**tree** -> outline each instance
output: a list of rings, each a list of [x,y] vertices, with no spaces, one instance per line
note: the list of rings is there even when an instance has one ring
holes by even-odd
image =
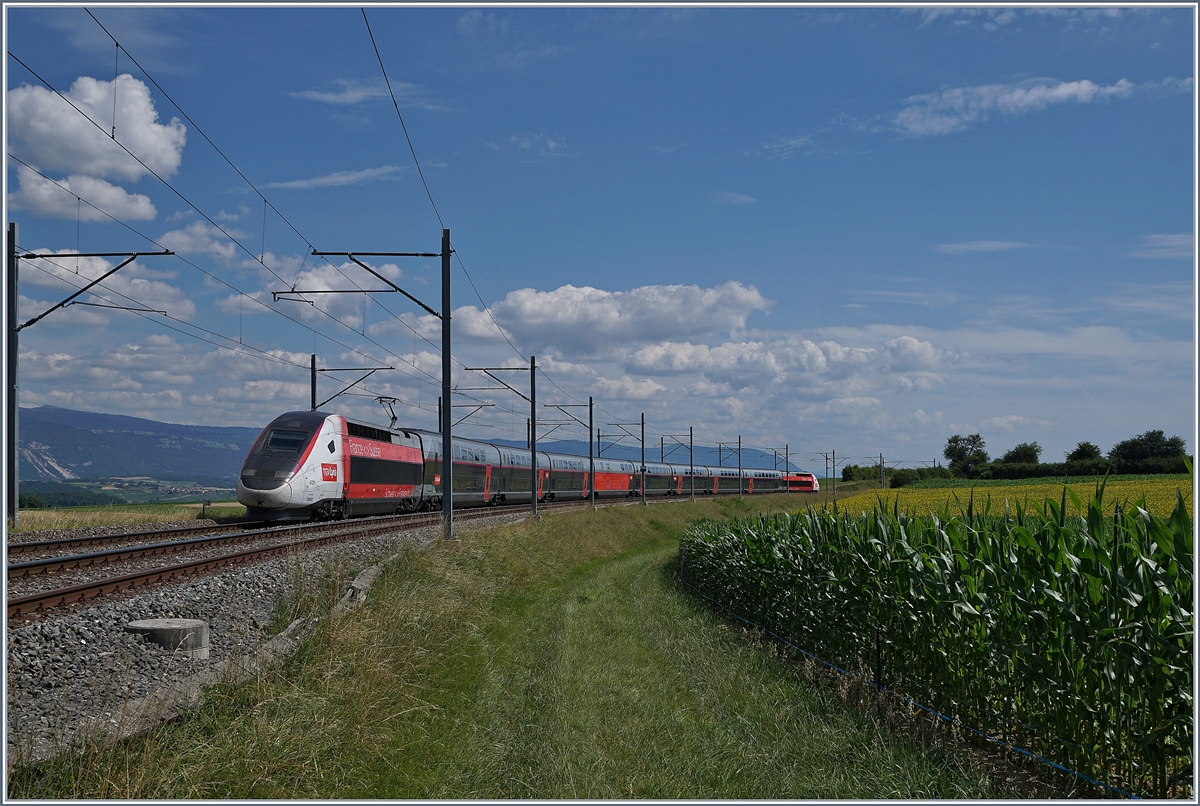
[[[1036,441],[1031,443],[1020,443],[1004,454],[1001,461],[1009,463],[1038,464],[1042,449]]]
[[[975,434],[964,437],[956,434],[949,438],[945,448],[943,454],[950,464],[950,470],[957,475],[968,476],[972,470],[988,462],[989,458],[985,450],[985,442],[981,435]]]
[[[1091,442],[1084,441],[1078,443],[1075,449],[1065,454],[1066,461],[1071,462],[1094,460],[1102,458],[1102,454],[1100,448]]]
[[[1086,462],[1090,459],[1098,459],[1103,457],[1103,453],[1100,453],[1100,446],[1089,443],[1078,443],[1073,451],[1067,451],[1067,462]]]
[[[23,509],[44,509],[48,506],[43,498],[36,494],[19,494],[19,507]]]
[[[1118,473],[1144,473],[1185,472],[1182,459],[1185,453],[1185,442],[1179,435],[1167,438],[1162,430],[1152,430],[1118,443],[1110,450],[1108,457]]]

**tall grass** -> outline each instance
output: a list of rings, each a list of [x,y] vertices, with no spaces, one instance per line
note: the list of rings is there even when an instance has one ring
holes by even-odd
[[[841,665],[882,671],[882,685],[960,718],[963,722],[1130,792],[1155,795],[1180,794],[1192,778],[1193,526],[1182,493],[1169,517],[1157,517],[1138,507],[1117,506],[1105,516],[1102,484],[1087,505],[1071,501],[1086,517],[1068,516],[1069,488],[1037,508],[978,509],[970,497],[964,514],[909,515],[880,503],[874,512],[849,516],[828,510],[691,525],[681,543],[681,572],[695,587],[763,626]]]
[[[69,529],[159,523],[192,520],[201,518],[202,508],[198,505],[176,504],[134,504],[90,507],[71,507],[21,510],[16,528],[8,519],[8,533],[23,533],[53,529]],[[203,509],[204,516],[212,519],[240,518],[245,516],[245,507],[235,502],[215,504]]]

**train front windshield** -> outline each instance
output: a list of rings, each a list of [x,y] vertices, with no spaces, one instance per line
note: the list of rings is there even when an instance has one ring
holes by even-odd
[[[263,430],[246,460],[242,472],[243,484],[249,479],[266,478],[278,480],[288,478],[296,469],[299,459],[323,424],[326,415],[314,412],[297,412],[283,415],[271,423]]]
[[[255,453],[260,454],[267,453],[279,456],[289,456],[299,454],[307,444],[312,435],[312,431],[304,431],[270,428],[264,437]]]

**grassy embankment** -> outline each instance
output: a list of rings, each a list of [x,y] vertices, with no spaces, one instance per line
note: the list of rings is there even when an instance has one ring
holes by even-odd
[[[774,496],[574,512],[463,535],[462,541],[410,552],[381,578],[366,605],[345,620],[324,619],[299,656],[255,681],[217,688],[199,712],[141,739],[10,775],[10,797],[168,798],[474,798],[657,797],[912,798],[1005,796],[956,748],[893,738],[868,708],[843,706],[836,690],[714,616],[673,582],[678,539],[687,520],[775,510],[813,501],[813,496]],[[296,604],[302,612],[327,613],[341,581],[329,579]]]

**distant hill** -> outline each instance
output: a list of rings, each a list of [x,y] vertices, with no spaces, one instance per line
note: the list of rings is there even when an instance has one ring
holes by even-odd
[[[216,427],[172,424],[128,416],[77,411],[49,406],[20,409],[20,476],[23,481],[62,481],[145,476],[167,481],[188,481],[233,488],[242,463],[260,428]],[[538,441],[541,450],[587,456],[588,446],[584,441],[543,441]],[[628,441],[611,447],[605,439],[604,457],[639,461],[640,449]],[[743,454],[743,467],[773,468],[774,455],[746,449]],[[718,465],[718,448],[697,445],[694,452],[696,465]],[[688,446],[667,447],[667,461],[674,464],[688,464]],[[725,467],[737,467],[737,454],[727,449],[721,452]],[[660,446],[647,446],[646,462],[660,461]],[[492,440],[497,443],[525,447],[525,441]],[[783,455],[778,456],[778,465],[783,466]]]
[[[214,427],[171,424],[127,416],[77,411],[49,406],[21,409],[19,431],[20,455],[20,476],[23,481],[54,481],[144,476],[165,480],[187,480],[227,487],[233,487],[242,462],[260,429],[240,427]]]

